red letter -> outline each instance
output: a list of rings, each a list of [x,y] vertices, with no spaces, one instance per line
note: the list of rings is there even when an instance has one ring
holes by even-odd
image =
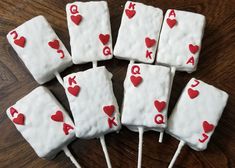
[[[61,50],[57,50],[57,53],[62,55],[60,57],[62,60],[64,57],[64,52]]]
[[[117,125],[115,121],[114,122],[115,118],[115,117],[111,118],[108,118],[109,129],[110,128],[112,128],[112,125],[118,126]]]
[[[203,138],[204,139],[199,139],[198,138],[199,142],[204,143],[208,138],[208,136],[204,133],[202,134]]]
[[[192,55],[188,60],[186,64],[192,63],[190,64],[194,65],[194,57]]]
[[[14,116],[14,114],[19,112],[14,108],[12,106],[10,109],[10,113],[12,116],[13,118]]]
[[[146,58],[148,58],[152,59],[152,55],[151,57],[152,52],[147,50],[146,53]]]
[[[194,80],[195,84],[192,84],[191,87],[196,87],[200,82],[198,80]]]
[[[78,7],[76,5],[72,5],[71,4],[70,9],[71,14],[75,14],[80,13],[78,11]]]
[[[172,16],[176,17],[176,15],[173,9],[170,11],[170,12],[168,17]]]
[[[63,130],[66,136],[67,134],[68,136],[69,130],[73,130],[74,129],[71,125],[64,123],[63,126]]]
[[[164,124],[164,116],[161,114],[157,114],[154,119],[155,123],[158,124]]]
[[[75,77],[77,76],[72,76],[74,77],[69,77],[68,81],[70,86],[71,85],[73,84],[71,83],[77,84],[76,80],[75,82]]]
[[[106,56],[111,55],[111,52],[109,47],[107,46],[106,45],[103,49],[103,54]]]
[[[128,8],[131,9],[131,7],[134,11],[135,7],[135,4],[131,2],[130,3]]]
[[[132,65],[131,73],[135,75],[136,74],[140,74],[140,67],[138,65],[134,65],[133,67]]]
[[[18,37],[18,33],[15,31],[13,31],[9,34],[13,35],[13,39],[16,39]]]

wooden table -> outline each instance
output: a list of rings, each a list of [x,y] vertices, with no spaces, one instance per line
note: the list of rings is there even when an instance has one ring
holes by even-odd
[[[183,72],[177,72],[175,78],[172,91],[169,112],[173,108],[181,92],[185,85],[191,77],[196,77],[221,89],[229,93],[230,97],[225,111],[206,151],[200,152],[194,151],[188,147],[184,147],[176,163],[175,167],[212,167],[216,168],[235,167],[235,68],[235,0],[189,0],[185,1],[155,0],[142,0],[141,2],[161,8],[165,12],[168,8],[172,8],[200,13],[206,16],[207,21],[200,59],[197,71],[191,74]],[[25,141],[5,114],[5,109],[39,85],[34,80],[6,40],[6,35],[9,31],[31,18],[38,15],[44,15],[48,20],[58,35],[62,40],[68,49],[70,49],[69,42],[65,11],[66,0],[1,0],[0,5],[0,102],[0,168],[35,168],[50,167],[67,168],[74,167],[62,151],[54,160],[50,161],[43,160],[37,157],[30,145]],[[136,167],[137,157],[138,134],[134,133],[123,127],[119,134],[114,133],[106,135],[106,140],[112,164],[114,168],[131,168]],[[177,147],[178,141],[168,135],[165,135],[163,144],[158,144],[158,133],[154,132],[146,132],[144,135],[143,158],[143,167],[149,168],[158,167],[167,167],[167,166]],[[104,168],[106,165],[101,146],[98,139],[88,140],[84,140],[76,139],[69,147],[76,158],[84,168]],[[98,64],[104,65],[114,74],[113,81],[114,91],[120,105],[122,104],[123,96],[123,83],[125,76],[128,62],[119,60],[115,59]],[[125,1],[109,0],[109,5],[111,18],[113,41],[115,44]],[[70,112],[67,100],[63,89],[59,83],[55,79],[45,84],[66,108]],[[91,64],[84,65],[75,65],[63,72],[62,76],[75,72],[90,68]]]

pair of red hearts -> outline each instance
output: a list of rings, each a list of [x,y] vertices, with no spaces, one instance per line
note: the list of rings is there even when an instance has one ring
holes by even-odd
[[[20,125],[24,125],[25,120],[25,116],[21,113],[18,113],[18,112],[15,108],[11,107],[10,109],[10,113],[12,116],[16,113],[18,114],[16,118],[13,119],[13,122],[16,124]]]
[[[109,34],[99,34],[99,38],[103,45],[105,45],[109,42],[110,36]]]

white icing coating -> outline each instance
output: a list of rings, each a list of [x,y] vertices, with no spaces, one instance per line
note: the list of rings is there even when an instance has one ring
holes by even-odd
[[[54,115],[58,110],[63,113],[64,123],[68,124],[74,127],[74,124],[65,110],[51,93],[49,90],[44,87],[40,86],[32,91],[27,95],[15,103],[14,105],[7,109],[7,113],[8,117],[12,120],[17,117],[17,114],[11,115],[10,110],[11,107],[15,108],[19,112],[17,113],[22,113],[25,117],[24,125],[20,125],[14,123],[17,129],[33,148],[39,157],[45,158],[47,159],[51,159],[68,144],[74,139],[75,135],[75,131],[71,129],[66,136],[63,130],[63,122],[57,122],[51,119],[51,115]]]
[[[171,75],[170,68],[162,66],[155,65],[137,64],[129,64],[126,77],[124,83],[124,96],[122,112],[122,124],[126,125],[130,129],[133,131],[138,131],[138,126],[142,126],[148,129],[153,129],[157,131],[162,131],[166,127],[167,121],[167,111],[170,88],[171,79]],[[138,66],[139,66],[140,74],[134,76],[142,76],[142,82],[135,88],[133,84],[130,79],[132,75],[132,68]],[[154,103],[157,99],[160,102],[166,102],[165,108],[160,112],[156,108]],[[155,121],[155,115],[162,115],[164,119],[164,123],[158,125]],[[137,68],[133,71],[137,72]],[[160,120],[159,118],[156,120]]]
[[[74,119],[76,127],[76,136],[80,138],[90,139],[91,138],[99,137],[110,132],[117,131],[121,128],[120,120],[120,116],[117,102],[113,92],[112,83],[111,79],[113,75],[104,67],[97,67],[81,72],[74,73],[64,77],[64,86],[66,90],[66,93]],[[112,116],[110,118],[103,110],[103,106],[113,105],[115,106],[115,110]],[[72,95],[68,90],[68,87],[73,87],[77,85],[80,87],[80,91],[77,96]],[[108,119],[115,117],[115,121],[118,126],[112,125],[112,128],[109,128]],[[72,85],[69,84],[69,78],[73,78],[75,76],[75,80],[77,84],[72,83]]]
[[[196,80],[200,82],[197,86],[193,87],[196,83],[193,77],[188,83],[185,88],[180,97],[168,121],[167,132],[176,138],[183,141],[192,148],[199,151],[207,148],[207,145],[222,114],[224,108],[227,102],[228,97],[227,93],[212,86],[207,84],[202,81]],[[203,139],[202,133],[204,133],[203,124],[204,121],[206,121],[210,124],[214,124],[214,129],[206,133],[208,137],[204,143],[199,142],[199,139]],[[189,97],[188,90],[190,88],[199,91],[198,96],[192,99]]]
[[[172,9],[168,9],[166,13],[164,19],[159,41],[158,52],[156,58],[156,64],[162,64],[171,66],[176,67],[176,70],[191,72],[195,71],[197,67],[198,60],[201,47],[201,41],[203,36],[205,24],[205,17],[200,14],[189,12],[184,11],[174,10],[176,17],[171,14],[170,19],[176,19],[177,23],[173,28],[170,28],[168,24],[167,25],[167,20]],[[189,49],[189,44],[198,45],[199,49],[195,54],[191,53]],[[194,65],[190,63],[186,64],[192,55],[194,59]]]
[[[132,60],[138,61],[146,63],[153,63],[155,59],[155,56],[157,48],[158,40],[161,28],[163,17],[163,13],[161,9],[135,2],[127,1],[125,5],[120,26],[116,43],[114,49],[114,54],[117,58],[121,59]],[[133,10],[133,8],[129,8],[130,3],[135,4],[134,10],[136,11],[135,15],[131,18],[128,18],[125,10],[129,9]],[[153,47],[147,48],[145,41],[146,36],[157,41]],[[146,52],[147,50],[151,52],[152,59],[146,57]]]
[[[27,21],[7,34],[7,38],[9,42],[17,53],[32,75],[36,81],[40,84],[42,84],[54,78],[54,73],[63,71],[63,70],[72,65],[71,57],[67,50],[47,21],[43,16],[37,16],[28,21]],[[15,44],[13,37],[15,36],[10,33],[14,31],[18,32],[17,33],[19,38],[23,36],[26,40],[24,48],[21,47]],[[62,59],[60,58],[61,54],[57,53],[57,50],[52,48],[47,43],[54,40],[59,40],[60,48],[58,48],[64,52],[64,58]]]
[[[72,59],[74,64],[78,64],[95,61],[111,59],[113,55],[112,52],[112,39],[110,22],[110,18],[108,6],[106,1],[101,1],[97,2],[79,2],[69,3],[66,5],[67,21],[70,38],[71,51],[72,55]],[[103,45],[99,38],[99,34],[109,34],[110,36],[109,40],[107,44]],[[71,19],[71,15],[76,16],[80,15],[83,17],[77,26]],[[111,54],[104,55],[103,52],[104,47],[109,47]],[[78,13],[74,12],[78,10]],[[72,13],[71,12],[72,9]]]

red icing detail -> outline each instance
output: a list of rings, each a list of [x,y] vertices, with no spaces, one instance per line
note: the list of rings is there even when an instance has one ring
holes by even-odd
[[[195,79],[194,81],[195,83],[196,84],[192,84],[191,87],[195,87],[199,85],[200,82],[199,81]]]
[[[131,2],[130,3],[128,7],[129,9],[133,8],[131,9],[135,9],[135,5],[137,5]]]
[[[78,11],[78,7],[76,5],[72,5],[71,4],[70,9],[71,14],[75,14],[80,13]]]
[[[117,126],[117,123],[115,121],[115,117],[111,118],[108,118],[109,129],[110,127],[111,129],[113,125]]]
[[[128,18],[130,19],[137,13],[135,12],[137,11],[133,10],[126,9],[125,12]]]
[[[147,38],[146,36],[145,41],[147,48],[150,48],[155,45],[156,41],[155,39],[150,39],[148,36]]]
[[[158,124],[164,124],[164,116],[161,114],[157,114],[156,116],[155,114],[154,121],[157,125]]]
[[[199,48],[199,46],[197,45],[189,44],[189,48],[190,52],[194,54],[198,52]]]
[[[189,63],[193,65],[194,65],[194,61],[195,63],[194,58],[195,57],[191,56],[186,63],[186,64],[190,64]]]
[[[69,134],[69,130],[73,130],[74,129],[71,125],[64,123],[63,124],[63,130],[66,136],[67,135]]]
[[[72,21],[77,25],[79,25],[82,20],[82,16],[80,15],[75,15],[77,16],[72,15],[71,18]]]
[[[152,55],[151,57],[152,52],[147,50],[146,51],[146,58],[148,58],[152,59]]]
[[[106,56],[111,55],[111,51],[109,47],[107,46],[106,45],[103,49],[103,54]]]
[[[74,77],[69,77],[68,81],[70,86],[71,85],[73,84],[71,83],[77,84],[77,82],[75,80],[76,76],[72,76]]]
[[[57,50],[57,53],[62,55],[60,57],[62,60],[64,58],[64,54],[63,50]]]
[[[108,105],[110,106],[105,106],[104,105],[103,110],[110,118],[112,116],[115,110],[115,106],[113,105]]]
[[[55,49],[59,49],[60,45],[58,40],[56,40],[48,42],[48,44],[51,48]]]
[[[80,87],[77,85],[73,87],[68,87],[68,92],[74,96],[77,96],[80,91]]]
[[[13,118],[14,116],[15,112],[17,115],[18,112],[15,108],[11,107],[10,109],[10,113]]]
[[[206,133],[210,132],[214,129],[214,125],[207,122],[208,121],[203,121],[203,128],[205,132]]]
[[[23,48],[25,47],[26,40],[25,37],[21,36],[23,37],[18,38],[20,39],[15,39],[14,42],[15,44]]]
[[[191,99],[192,99],[196,98],[199,94],[199,91],[197,90],[195,90],[191,88],[188,89],[188,94]]]
[[[135,75],[136,74],[140,74],[140,67],[137,65],[133,65],[131,71],[131,73]]]
[[[131,81],[136,88],[142,81],[142,77],[141,76],[137,76],[137,77],[132,75],[131,78],[130,76]]]
[[[24,125],[25,118],[23,114],[21,113],[19,113],[17,117],[13,119],[13,122],[16,124],[20,125]]]
[[[161,101],[155,100],[154,103],[155,106],[158,111],[158,112],[162,112],[162,111],[166,106],[166,102],[165,101]]]
[[[176,17],[175,11],[172,9],[169,13],[168,17],[172,16]]]
[[[176,24],[177,23],[176,19],[172,19],[168,18],[167,21],[168,26],[171,28],[173,28]]]
[[[63,122],[64,121],[63,114],[61,111],[57,111],[56,114],[52,115],[51,114],[51,119],[58,122]]]
[[[99,34],[99,38],[103,45],[107,44],[109,42],[110,36],[109,34]]]
[[[18,35],[19,34],[15,31],[13,31],[9,34],[13,35],[13,39],[17,39]]]
[[[203,139],[198,139],[199,142],[204,143],[208,138],[208,134],[207,136],[204,132],[203,135],[202,133]]]

